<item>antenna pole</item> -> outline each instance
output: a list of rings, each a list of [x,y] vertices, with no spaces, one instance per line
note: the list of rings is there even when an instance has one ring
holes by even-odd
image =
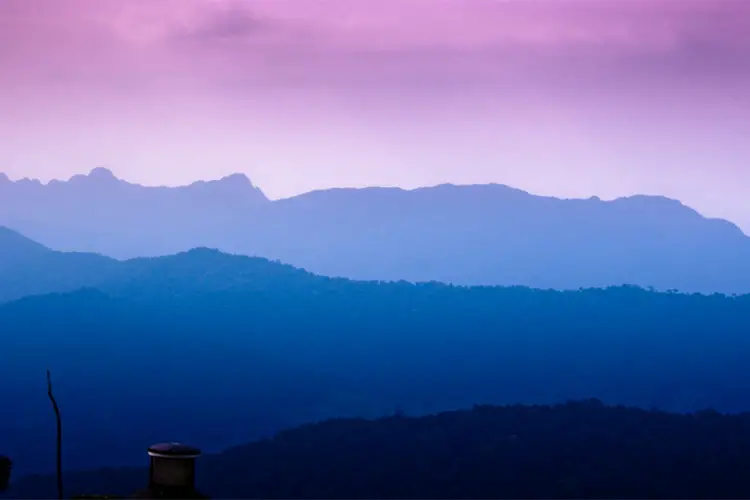
[[[58,405],[52,393],[52,385],[50,371],[47,369],[47,379],[48,395],[54,410],[56,418],[56,471],[57,481],[58,499],[63,500],[62,462],[62,429],[60,413]]]

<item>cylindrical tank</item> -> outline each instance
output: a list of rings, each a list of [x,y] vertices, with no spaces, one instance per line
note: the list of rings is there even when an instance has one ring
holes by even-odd
[[[195,459],[201,455],[200,449],[178,443],[161,443],[152,446],[147,450],[150,457],[149,491],[159,491],[165,497],[189,495],[191,498],[195,492]]]
[[[0,455],[0,492],[6,491],[9,485],[11,472],[12,468],[12,461],[7,457]]]

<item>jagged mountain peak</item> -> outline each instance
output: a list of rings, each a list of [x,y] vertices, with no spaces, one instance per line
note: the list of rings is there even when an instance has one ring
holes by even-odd
[[[249,177],[243,173],[233,173],[217,179],[211,180],[202,180],[194,182],[189,186],[221,185],[226,186],[234,186],[242,188],[246,188],[248,187],[255,188],[255,186]]]
[[[78,174],[73,176],[69,179],[68,183],[72,184],[83,183],[98,185],[112,184],[117,183],[124,182],[117,178],[112,171],[104,167],[96,167],[87,174]],[[58,182],[51,181],[50,184],[66,184]]]
[[[234,173],[215,180],[205,181],[198,181],[187,186],[187,189],[195,189],[207,192],[215,192],[232,195],[250,196],[254,201],[270,201],[260,188],[254,185],[250,178],[245,173]]]
[[[222,177],[218,182],[238,184],[252,185],[251,181],[247,175],[243,173],[235,173]]]
[[[112,180],[119,180],[110,169],[103,167],[97,167],[92,169],[88,175],[88,177],[93,179]]]

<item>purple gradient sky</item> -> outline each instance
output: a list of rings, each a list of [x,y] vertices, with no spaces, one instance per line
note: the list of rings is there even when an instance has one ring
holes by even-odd
[[[750,232],[750,0],[0,0],[0,169],[12,177],[65,178],[103,164],[125,179],[146,184],[180,184],[242,171],[273,198],[331,186],[397,185],[405,187],[443,183],[504,183],[536,193],[568,197],[600,196],[605,199],[640,192],[675,197],[711,216],[727,217]]]

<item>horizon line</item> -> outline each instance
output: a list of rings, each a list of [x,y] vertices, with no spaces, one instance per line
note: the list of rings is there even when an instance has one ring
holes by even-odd
[[[68,179],[52,178],[45,180],[34,177],[24,177],[13,179],[4,172],[0,171],[0,185],[4,181],[14,184],[27,182],[46,187],[52,185],[69,183],[77,178],[105,177],[134,186],[151,189],[171,189],[186,188],[202,184],[225,182],[233,178],[240,178],[246,181],[249,187],[261,192],[270,201],[281,201],[312,193],[340,190],[390,189],[408,192],[445,187],[474,187],[489,186],[502,187],[536,197],[545,198],[551,198],[565,201],[590,200],[609,202],[637,197],[659,198],[677,202],[688,208],[696,210],[679,199],[657,193],[645,192],[634,192],[627,195],[611,197],[604,197],[594,194],[588,196],[572,197],[538,193],[500,182],[470,183],[460,183],[446,182],[412,186],[379,184],[375,185],[347,185],[324,187],[299,192],[295,194],[273,198],[269,197],[262,188],[254,183],[250,176],[243,172],[235,172],[211,179],[198,179],[187,183],[169,184],[148,184],[126,179],[116,174],[111,168],[101,166],[93,168],[86,173],[79,173],[71,175]]]

